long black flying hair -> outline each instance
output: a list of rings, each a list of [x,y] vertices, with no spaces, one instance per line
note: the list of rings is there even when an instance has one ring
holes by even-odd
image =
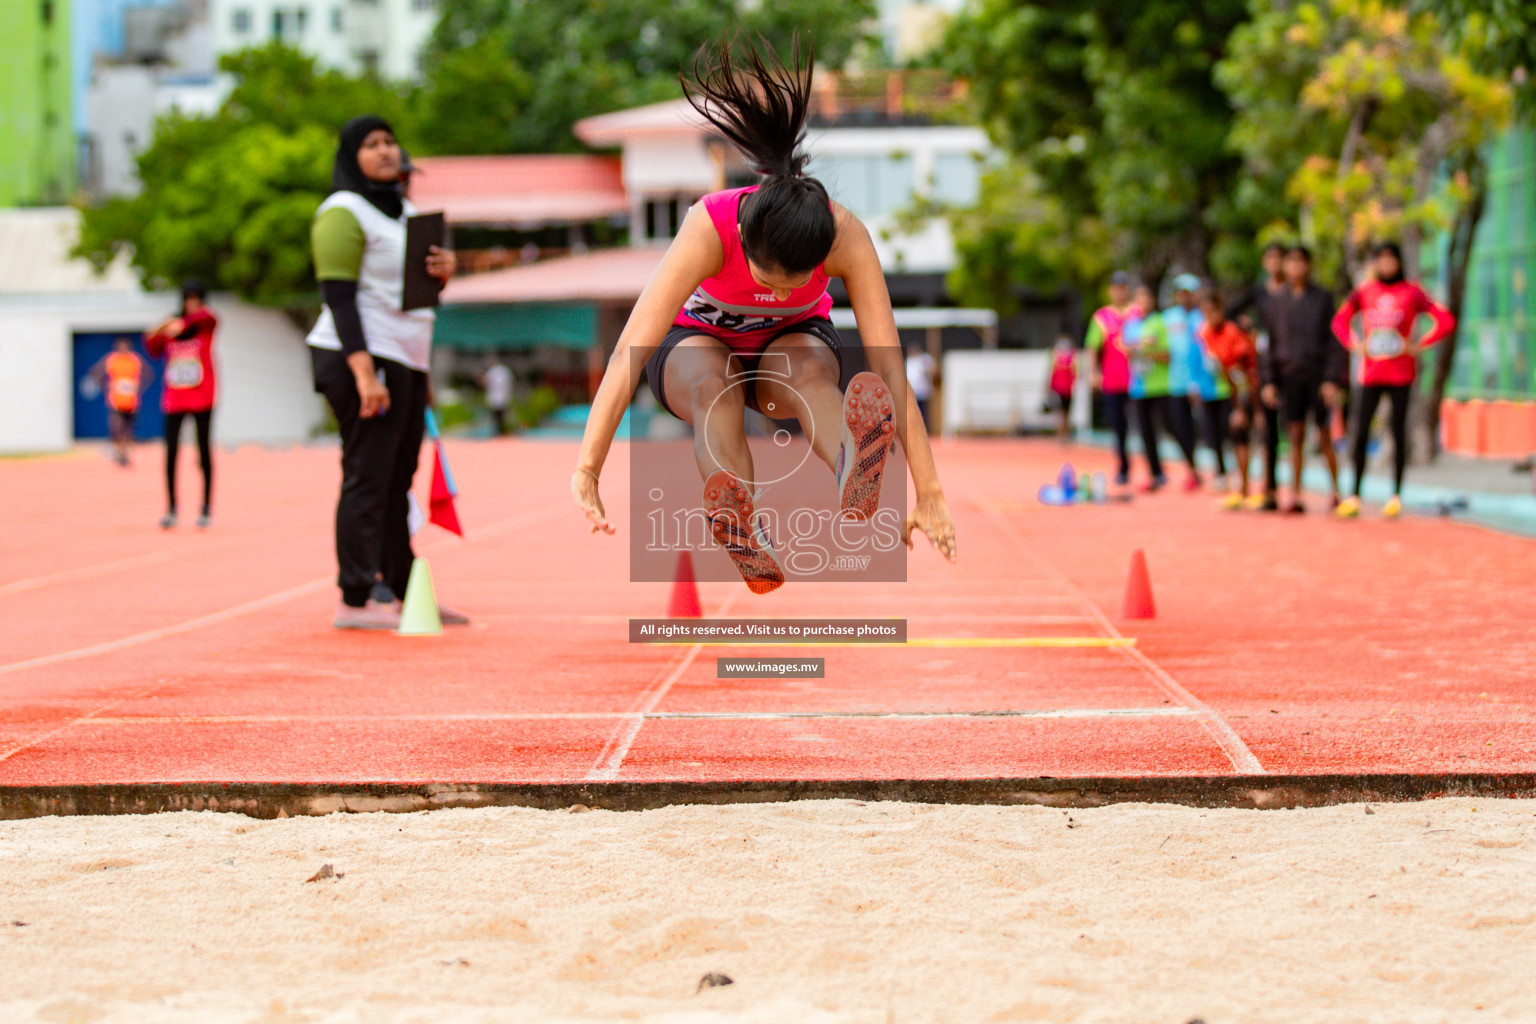
[[[836,225],[826,188],[816,179],[802,175],[808,158],[801,148],[811,103],[813,59],[811,46],[802,47],[797,35],[792,41],[788,65],[761,36],[758,46],[746,41],[738,63],[731,35],[699,49],[689,74],[680,75],[686,98],[701,115],[744,154],[751,166],[764,180],[743,205],[739,228],[744,252],[755,265],[792,274],[809,272],[824,262],[836,238]]]

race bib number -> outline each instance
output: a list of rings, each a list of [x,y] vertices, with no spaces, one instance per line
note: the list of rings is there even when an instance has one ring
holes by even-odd
[[[175,389],[187,389],[199,387],[203,381],[203,364],[198,352],[195,348],[190,352],[179,352],[172,355],[168,361],[165,378],[166,386]]]
[[[1366,342],[1366,352],[1369,357],[1377,359],[1392,358],[1402,355],[1405,350],[1404,338],[1396,330],[1380,329],[1370,334]]]
[[[195,356],[188,357],[184,356],[172,359],[167,366],[166,377],[167,386],[176,389],[188,389],[198,387],[203,381],[203,372],[201,360]]]
[[[736,333],[744,333],[770,329],[779,325],[783,318],[758,315],[746,315],[724,311],[695,297],[689,300],[685,306],[687,315],[700,323],[725,331]]]
[[[138,394],[138,382],[134,379],[126,377],[118,377],[112,383],[112,394],[119,399],[136,399]]]

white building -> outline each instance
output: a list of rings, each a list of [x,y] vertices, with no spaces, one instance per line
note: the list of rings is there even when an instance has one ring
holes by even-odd
[[[806,172],[820,178],[832,196],[867,224],[888,275],[946,274],[955,264],[955,249],[946,219],[938,216],[918,219],[916,230],[904,230],[898,221],[922,199],[956,207],[975,204],[986,163],[996,155],[982,128],[930,123],[903,113],[899,83],[880,99],[883,109],[863,109],[843,120],[838,111],[848,112],[848,97],[838,95],[835,76],[823,76],[818,92],[818,114],[805,142],[811,160]],[[677,100],[585,119],[575,126],[575,135],[591,147],[621,149],[624,185],[629,198],[632,245],[647,246],[673,238],[687,207],[708,191],[753,180],[734,149],[712,135],[688,101]]]
[[[936,125],[920,127],[833,128],[810,132],[806,143],[812,158],[806,172],[820,179],[834,198],[862,220],[870,230],[887,273],[947,273],[955,264],[956,254],[947,219],[938,216],[922,219],[917,231],[903,231],[898,225],[898,216],[922,199],[957,208],[974,205],[979,195],[981,174],[993,150],[984,130],[971,126]]]
[[[941,43],[944,31],[949,21],[963,5],[963,0],[878,0],[878,16],[879,30],[887,52],[899,65],[925,55]]]
[[[314,56],[321,65],[353,74],[371,70],[389,80],[413,80],[420,76],[420,54],[437,21],[437,0],[210,0],[209,17],[215,54],[220,55],[279,40]]]
[[[82,172],[86,188],[94,196],[132,195],[138,191],[135,157],[152,143],[156,119],[174,112],[190,117],[204,117],[216,114],[233,85],[227,76],[176,73],[145,64],[98,64],[92,74],[87,102],[86,160]]]
[[[78,232],[79,214],[72,207],[0,210],[0,454],[54,452],[68,449],[82,432],[75,413],[94,399],[80,388],[79,381],[95,362],[96,351],[114,336],[138,336],[174,313],[179,299],[174,293],[146,293],[121,258],[98,277],[85,262],[67,258]],[[322,420],[321,399],[313,392],[309,357],[303,336],[284,314],[215,293],[208,303],[221,320],[214,351],[219,393],[214,416],[214,436],[219,444],[291,442],[307,439]]]

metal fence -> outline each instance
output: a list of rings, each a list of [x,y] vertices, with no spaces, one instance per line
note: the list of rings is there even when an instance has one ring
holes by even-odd
[[[1487,204],[1476,234],[1460,329],[1458,350],[1448,391],[1451,398],[1536,400],[1536,250],[1536,228],[1531,221],[1536,212],[1536,128],[1524,126],[1509,131],[1490,144]],[[1444,275],[1445,240],[1425,248],[1425,276],[1431,280]]]

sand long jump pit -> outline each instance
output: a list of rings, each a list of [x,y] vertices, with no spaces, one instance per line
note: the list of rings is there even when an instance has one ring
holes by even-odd
[[[1299,1024],[1308,1021],[1536,1021],[1536,800],[1460,799],[1265,811],[1131,804],[1075,809],[838,801],[679,807],[630,812],[497,808],[264,820],[214,812],[0,821],[0,1020],[8,1022],[804,1022],[1099,1021]]]

